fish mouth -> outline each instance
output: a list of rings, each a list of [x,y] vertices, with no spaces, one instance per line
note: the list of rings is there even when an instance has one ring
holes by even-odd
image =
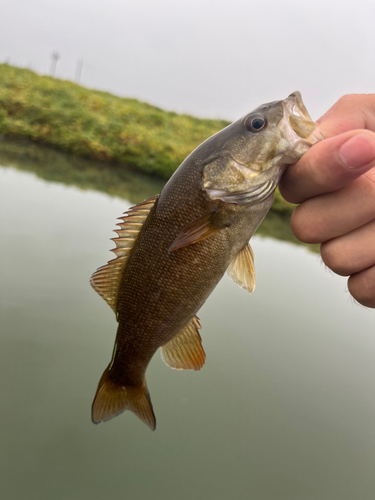
[[[298,90],[292,93],[283,101],[286,108],[288,109],[289,113],[295,116],[311,122],[313,121],[306,108],[303,102],[301,94]]]
[[[289,143],[290,147],[278,160],[273,167],[258,175],[257,182],[251,181],[251,188],[249,191],[235,192],[230,193],[218,190],[207,190],[211,199],[220,199],[228,203],[235,203],[241,205],[256,204],[261,202],[270,196],[276,188],[283,173],[287,165],[295,163],[313,145],[323,140],[324,138],[317,125],[310,116],[302,100],[300,92],[296,91],[291,94],[283,101],[281,101],[283,109],[283,117],[278,126]],[[244,176],[251,170],[237,164],[237,168],[245,171]]]
[[[264,201],[273,193],[287,165],[292,164],[299,160],[303,154],[307,152],[311,146],[324,139],[317,125],[311,118],[302,100],[300,92],[294,92],[282,101],[276,101],[261,108],[277,108],[277,118],[273,125],[277,130],[277,134],[270,141],[277,140],[281,149],[275,151],[275,155],[267,161],[267,168],[254,168],[253,164],[247,165],[236,159],[230,152],[226,152],[227,166],[228,179],[221,186],[216,177],[220,169],[214,163],[219,161],[221,155],[211,156],[205,163],[205,168],[203,176],[203,187],[210,199],[241,205],[254,205]],[[211,166],[207,168],[207,164],[212,162]]]
[[[302,100],[300,92],[296,91],[291,94],[283,101],[282,101],[284,113],[283,122],[284,133],[291,144],[294,151],[293,157],[291,160],[295,161],[296,156],[301,156],[313,145],[325,139],[320,131],[318,126],[311,118]]]

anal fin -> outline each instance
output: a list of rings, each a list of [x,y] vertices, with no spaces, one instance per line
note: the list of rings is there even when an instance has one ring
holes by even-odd
[[[201,327],[199,320],[195,315],[178,335],[177,335],[165,345],[161,349],[161,355],[164,362],[173,369],[189,369],[200,370],[204,365],[206,356],[202,344],[202,340],[198,330],[202,328]]]
[[[255,277],[254,259],[254,255],[249,242],[237,255],[228,268],[227,273],[232,280],[236,283],[242,288],[247,290],[250,294],[254,291],[256,282]]]

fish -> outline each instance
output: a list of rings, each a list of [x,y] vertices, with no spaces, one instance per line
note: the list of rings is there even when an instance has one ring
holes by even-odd
[[[92,275],[91,284],[110,306],[116,315],[118,326],[112,357],[100,380],[92,406],[92,421],[96,424],[110,419],[129,409],[154,431],[156,421],[145,376],[148,364],[159,348],[163,361],[174,370],[200,370],[205,363],[206,355],[203,348],[200,321],[196,315],[223,276],[225,272],[242,288],[252,293],[255,287],[254,256],[249,241],[273,203],[275,189],[287,165],[294,163],[312,146],[323,139],[316,123],[311,118],[298,91],[285,99],[263,104],[203,142],[182,163],[159,194],[132,207],[120,217],[113,251],[116,256]]]

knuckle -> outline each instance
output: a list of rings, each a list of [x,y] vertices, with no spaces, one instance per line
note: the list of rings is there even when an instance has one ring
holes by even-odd
[[[364,128],[373,129],[375,123],[374,119],[375,107],[375,94],[347,94],[339,98],[339,99],[331,109],[334,110],[340,110],[351,113],[357,114],[361,119],[362,126],[358,126],[358,122],[356,128]]]
[[[328,139],[319,143],[308,151],[300,160],[303,164],[306,182],[308,184],[310,192],[321,194],[337,189],[337,185],[341,183],[340,176],[343,176],[341,163],[337,151],[338,147],[335,139]]]
[[[312,212],[309,209],[304,203],[296,208],[292,214],[291,219],[291,227],[294,234],[301,242],[308,243],[319,243],[319,229],[316,220],[310,212]]]
[[[348,289],[353,298],[366,307],[375,308],[375,266],[358,274],[354,274],[349,278],[348,283]]]
[[[356,106],[362,103],[367,103],[369,99],[368,95],[364,94],[345,94],[339,98],[336,104],[341,105],[345,107],[351,106]]]
[[[344,104],[350,103],[354,100],[352,99],[356,100],[358,97],[358,95],[354,94],[345,94],[338,99],[337,103]]]
[[[324,193],[329,190],[329,186],[327,182],[329,174],[329,170],[321,168],[321,166],[327,164],[323,159],[319,162],[319,157],[311,159],[308,165],[310,177],[310,182],[314,187],[314,188],[317,193]]]
[[[293,186],[292,186],[282,178],[278,187],[281,195],[287,202],[294,203],[298,203],[299,201],[295,193],[294,194]]]
[[[365,193],[367,193],[371,200],[373,200],[375,200],[375,170],[374,168],[362,175],[359,180],[363,183],[363,188]],[[374,201],[374,205],[375,205],[375,201]]]
[[[315,185],[318,185],[319,187],[322,182],[320,172],[320,168],[322,161],[322,156],[321,149],[325,147],[325,145],[322,141],[322,144],[318,144],[315,149],[311,148],[302,158],[300,161],[303,163],[306,177],[308,177],[309,181]]]
[[[353,181],[348,188],[348,194],[350,188],[350,194],[355,204],[354,206],[357,207],[357,213],[367,214],[375,217],[375,169],[371,169],[371,170],[362,175],[358,178]]]
[[[322,243],[320,251],[323,262],[325,263],[327,267],[337,274],[343,276],[348,276],[350,273],[350,271],[353,267],[351,263],[351,257],[348,253],[346,249],[344,244],[338,240],[333,239]]]

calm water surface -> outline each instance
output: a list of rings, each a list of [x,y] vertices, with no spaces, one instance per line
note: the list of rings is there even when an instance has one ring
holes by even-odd
[[[109,260],[115,219],[133,203],[160,190],[134,176],[134,190],[129,176],[126,199],[96,191],[77,181],[70,186],[38,178],[29,166],[3,159],[0,170],[1,322],[0,377],[1,414],[0,447],[0,481],[3,498],[11,500],[95,500],[140,499],[219,500],[252,498],[262,500],[373,500],[375,493],[375,312],[354,304],[346,290],[346,280],[327,271],[316,254],[303,247],[265,237],[253,237],[252,244],[256,258],[257,288],[251,297],[225,276],[200,312],[203,342],[207,355],[206,367],[199,373],[171,371],[156,354],[146,374],[158,425],[154,434],[130,412],[97,427],[90,422],[90,408],[100,375],[110,360],[116,328],[115,316],[106,303],[89,287],[91,272]]]

